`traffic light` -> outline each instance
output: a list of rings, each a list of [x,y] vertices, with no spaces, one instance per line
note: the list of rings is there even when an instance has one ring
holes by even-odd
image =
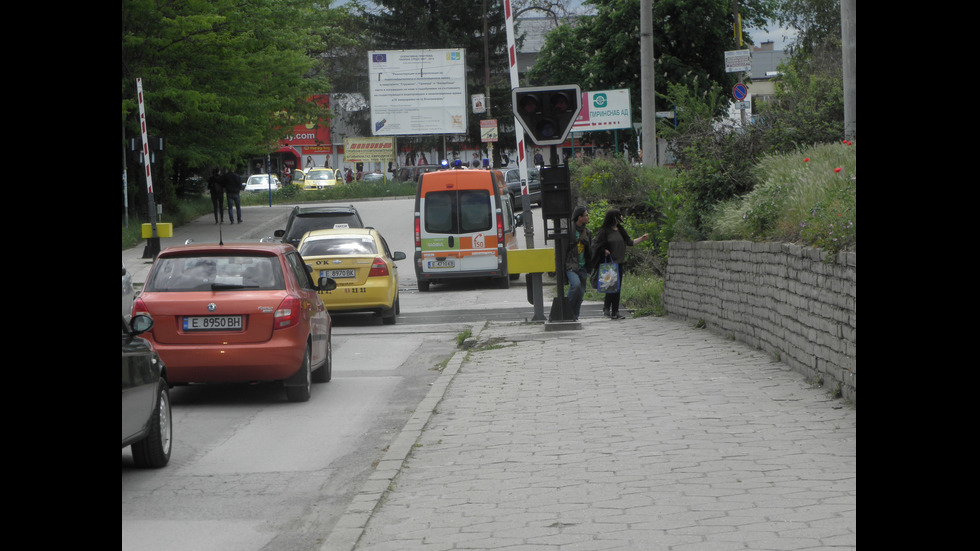
[[[566,165],[559,167],[543,167],[540,171],[541,193],[541,214],[543,219],[569,218],[573,209],[571,201],[570,175]]]
[[[560,145],[565,141],[581,109],[581,91],[579,85],[549,86],[517,88],[512,90],[513,112],[534,144],[539,145]]]

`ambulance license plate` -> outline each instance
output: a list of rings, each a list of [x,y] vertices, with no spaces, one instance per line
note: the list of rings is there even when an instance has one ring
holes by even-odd
[[[442,261],[429,261],[427,266],[431,269],[444,268],[454,268],[454,260],[444,260]]]

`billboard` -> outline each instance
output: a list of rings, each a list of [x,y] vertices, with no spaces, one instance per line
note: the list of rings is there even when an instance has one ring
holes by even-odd
[[[582,132],[632,128],[630,98],[629,89],[620,89],[616,90],[582,92],[582,108],[578,117],[572,127],[572,132]]]
[[[332,141],[330,124],[329,120],[322,119],[315,121],[308,121],[307,123],[296,125],[293,129],[292,134],[282,141],[283,144],[289,146],[323,146],[330,147]],[[309,99],[324,109],[330,109],[330,104],[329,95],[314,95]]]
[[[395,160],[394,147],[394,139],[390,137],[386,138],[372,137],[365,137],[361,138],[344,138],[344,163],[365,162],[386,162]]]
[[[444,49],[440,50],[401,50],[368,52],[368,69],[370,84],[370,104],[372,133],[376,136],[390,136],[432,134],[465,134],[467,127],[467,111],[469,99],[466,94],[465,65],[465,49]]]

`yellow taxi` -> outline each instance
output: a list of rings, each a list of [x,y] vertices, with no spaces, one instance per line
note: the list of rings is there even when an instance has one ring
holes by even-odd
[[[381,317],[384,324],[394,324],[400,311],[398,288],[398,269],[395,262],[406,258],[405,252],[397,251],[392,252],[381,234],[373,228],[348,228],[316,230],[307,232],[299,243],[299,251],[306,264],[312,268],[314,280],[322,276],[333,278],[337,285],[335,289],[319,293],[320,298],[331,314],[347,312],[372,312]]]
[[[325,187],[337,185],[337,180],[335,170],[328,168],[321,168],[315,167],[310,169],[305,173],[304,190],[311,190],[324,189]]]

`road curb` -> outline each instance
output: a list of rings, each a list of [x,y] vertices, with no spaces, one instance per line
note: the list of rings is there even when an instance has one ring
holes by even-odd
[[[466,355],[466,350],[457,349],[450,359],[440,375],[392,443],[388,447],[385,454],[332,530],[329,537],[320,548],[320,551],[353,551],[364,532],[371,517],[393,484],[444,396],[448,387],[458,372]],[[486,325],[473,337],[478,339]]]

